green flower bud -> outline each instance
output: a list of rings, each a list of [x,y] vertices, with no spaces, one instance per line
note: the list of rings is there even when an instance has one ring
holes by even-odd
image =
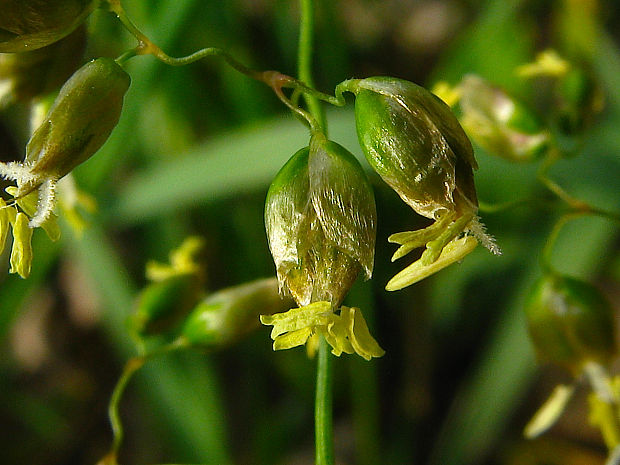
[[[193,309],[202,294],[201,281],[195,274],[184,273],[171,276],[161,281],[149,284],[140,294],[136,310],[131,319],[131,327],[140,337],[164,332],[172,328]]]
[[[28,101],[35,98],[40,97],[57,89],[68,79],[79,66],[86,44],[86,27],[78,27],[72,34],[53,44],[31,52],[15,53],[0,53],[0,107],[15,102]]]
[[[459,86],[461,93],[462,122],[470,137],[491,155],[496,155],[509,160],[521,162],[534,160],[542,154],[549,144],[549,134],[543,130],[534,115],[500,89],[494,87],[478,76],[467,75]]]
[[[39,206],[35,216],[31,218],[30,227],[36,227],[43,223],[52,211],[55,202],[54,191],[56,182],[94,154],[104,143],[117,123],[121,113],[124,95],[130,84],[130,77],[114,60],[107,58],[98,58],[81,67],[63,86],[43,122],[32,136],[27,146],[24,163],[15,162],[0,164],[0,176],[17,181],[18,189],[16,196],[21,197],[35,190],[39,189]]]
[[[565,134],[570,136],[580,133],[590,127],[597,114],[601,112],[604,106],[604,97],[601,90],[596,84],[593,78],[584,70],[573,67],[559,80],[556,92],[557,106],[558,113],[557,118],[560,130]]]
[[[588,128],[594,118],[602,109],[604,105],[604,96],[592,74],[586,67],[582,67],[563,58],[554,50],[546,50],[538,54],[534,62],[525,64],[517,68],[517,73],[524,78],[535,78],[542,79],[546,88],[551,84],[553,91],[542,97],[542,102],[538,102],[540,108],[549,109],[555,126],[559,131],[559,136],[570,136],[565,140],[558,141],[569,146],[561,147],[563,152],[574,150],[574,141],[570,141],[572,137]]]
[[[270,314],[290,309],[293,304],[292,299],[279,297],[278,282],[275,278],[254,281],[222,290],[208,296],[196,306],[183,325],[178,343],[182,345],[197,346],[205,348],[217,348],[231,344],[252,330],[259,326],[259,314]]]
[[[366,79],[346,81],[340,85],[340,90],[348,90],[356,95],[355,108],[357,132],[361,147],[371,166],[398,195],[417,213],[435,221],[432,225],[421,230],[398,233],[391,236],[387,240],[401,245],[392,258],[397,259],[424,245],[426,249],[420,258],[395,276],[386,286],[386,290],[397,290],[414,283],[461,259],[475,248],[477,239],[494,253],[500,252],[493,239],[486,234],[476,215],[478,204],[472,171],[477,167],[471,143],[450,109],[445,103],[425,89],[407,81],[389,77],[374,77]]]
[[[471,144],[449,107],[426,89],[407,81],[389,77],[375,77],[360,80],[352,91],[356,94],[355,108],[357,133],[362,150],[373,169],[398,193],[400,197],[418,213],[435,220],[442,211],[472,212],[477,210],[477,199],[473,178],[473,169],[477,168]]]
[[[139,337],[167,332],[178,328],[178,324],[195,306],[203,296],[204,268],[198,260],[204,246],[203,240],[198,237],[192,236],[185,239],[183,243],[177,248],[172,250],[169,255],[169,263],[162,263],[155,261],[148,261],[146,268],[146,276],[151,282],[141,293],[138,299],[135,313],[131,316],[130,323],[131,327]]]
[[[362,269],[369,278],[373,267],[376,227],[376,212],[373,194],[369,183],[361,167],[353,155],[341,146],[318,134],[312,137],[309,147],[298,151],[278,173],[266,195],[265,220],[270,249],[274,259],[281,288],[289,290],[298,304],[304,306],[316,301],[329,301],[335,308],[339,305]]]
[[[64,176],[95,153],[103,145],[118,122],[121,113],[124,96],[130,85],[130,77],[114,60],[107,58],[99,58],[89,62],[81,68],[65,83],[42,125],[37,129],[28,143],[25,163],[31,165],[31,171],[34,176],[42,175],[58,179]]]
[[[11,52],[21,52],[34,50],[51,44],[65,37],[78,27],[99,4],[99,0],[2,0],[0,7],[1,12],[0,19],[0,53]]]
[[[530,335],[537,353],[542,360],[552,362],[567,368],[578,376],[584,364],[588,362],[606,363],[616,353],[614,312],[609,303],[596,288],[585,282],[565,276],[547,275],[536,284],[525,309]]]

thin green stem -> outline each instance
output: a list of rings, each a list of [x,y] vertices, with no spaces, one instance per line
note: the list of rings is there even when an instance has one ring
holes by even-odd
[[[522,205],[525,206],[529,204],[540,204],[539,198],[533,196],[527,198],[519,199],[495,204],[479,201],[479,211],[482,213],[489,214],[500,213]]]
[[[121,56],[118,60],[125,60],[137,55],[145,55],[149,54],[154,56],[161,61],[171,66],[182,66],[190,64],[209,56],[221,56],[231,66],[238,71],[254,79],[264,81],[264,72],[259,72],[246,67],[223,50],[215,47],[204,48],[189,55],[182,57],[172,57],[167,54],[136,27],[127,15],[119,0],[108,0],[111,9],[116,15],[123,25],[138,41],[138,46],[134,49]]]
[[[544,175],[539,175],[539,180],[546,188],[572,208],[578,210],[588,211],[592,209],[588,204],[576,198],[568,193],[567,191],[554,181]]]
[[[235,59],[223,49],[212,47],[204,48],[184,57],[172,57],[166,53],[154,43],[134,25],[127,15],[119,0],[107,0],[111,11],[115,13],[124,26],[138,41],[138,46],[118,57],[116,61],[121,64],[134,56],[143,55],[152,55],[164,63],[173,66],[184,66],[210,56],[217,56],[223,58],[228,65],[242,74],[266,84],[272,88],[280,100],[309,126],[311,131],[315,132],[324,126],[324,118],[319,100],[338,106],[343,106],[345,102],[342,95],[332,96],[313,89],[309,83],[312,81],[310,72],[311,66],[310,58],[312,50],[312,44],[313,22],[306,17],[306,8],[302,17],[302,39],[300,43],[300,57],[303,52],[303,67],[300,63],[300,72],[304,80],[308,80],[309,84],[275,71],[257,71],[247,67]],[[305,111],[292,102],[283,92],[284,87],[303,93],[308,102],[310,112]]]
[[[122,65],[131,58],[137,55],[139,50],[137,49],[139,48],[135,48],[125,52],[114,60],[120,65]]]
[[[617,214],[589,207],[587,208],[575,209],[569,210],[561,216],[556,222],[552,230],[547,239],[541,255],[541,265],[543,269],[550,272],[554,271],[551,261],[553,248],[561,230],[568,221],[587,215],[593,215],[598,216],[620,223],[620,216]]]
[[[108,413],[113,433],[113,442],[111,450],[108,456],[115,464],[117,455],[123,440],[124,434],[123,427],[118,408],[122,396],[128,383],[136,371],[144,365],[146,358],[143,356],[130,359],[125,366],[123,372],[116,385],[112,394],[108,409]]]
[[[551,192],[575,211],[590,212],[596,211],[595,209],[585,202],[573,196],[558,184],[547,176],[547,174],[550,169],[556,162],[562,158],[560,154],[557,150],[552,150],[549,154],[543,161],[538,171],[537,176],[540,182]]]
[[[548,172],[555,163],[563,157],[556,151],[551,152],[543,161],[537,173],[537,177],[540,183],[544,186],[561,201],[569,207],[568,215],[580,216],[581,215],[592,215],[599,216],[620,223],[620,214],[600,209],[592,206],[586,202],[573,196],[557,183],[548,177]],[[539,208],[541,204],[539,197],[530,197],[527,198],[496,204],[479,203],[479,208],[481,212],[488,213],[495,213],[499,212],[530,203],[535,203]],[[336,94],[341,96],[342,92],[348,90],[347,80],[339,85],[339,87],[345,85],[344,89],[336,88]]]
[[[129,382],[137,371],[150,359],[154,357],[181,349],[185,347],[182,342],[175,342],[152,351],[132,358],[128,360],[118,381],[113,391],[108,408],[108,414],[113,434],[113,443],[110,451],[101,463],[107,465],[116,465],[116,459],[123,441],[124,433],[122,422],[119,411],[119,407],[120,401]]]
[[[557,161],[561,159],[561,156],[558,150],[551,150],[542,162],[537,174],[538,179],[546,188],[563,201],[576,210],[589,209],[588,205],[566,192],[563,188],[548,177],[547,174],[550,169]]]
[[[316,391],[315,398],[315,465],[334,465],[334,450],[332,400],[332,372],[330,347],[324,337],[320,336],[317,365]],[[312,63],[314,28],[314,0],[300,0],[301,9],[300,30],[300,37],[298,51],[298,72],[300,80],[304,82],[304,86],[313,87]],[[327,127],[324,112],[321,104],[314,95],[304,93],[304,97],[311,113],[318,125],[317,131],[313,131],[314,134],[319,131],[326,135]],[[296,98],[297,91],[303,91],[303,88],[296,88],[292,98]]]
[[[562,216],[557,222],[545,248],[544,260],[548,261],[551,246],[555,240],[559,231],[564,224],[570,219],[585,215],[593,215],[598,216],[620,223],[620,214],[600,209],[592,206],[586,202],[571,195],[564,188],[548,177],[547,173],[554,164],[562,158],[560,153],[555,149],[544,159],[537,173],[538,180],[552,193],[570,208],[569,212]]]
[[[562,158],[560,153],[556,150],[552,150],[549,154],[543,161],[538,171],[537,176],[538,180],[551,192],[564,203],[568,205],[569,210],[560,217],[555,224],[546,242],[541,255],[541,264],[542,268],[549,272],[554,272],[551,262],[553,247],[559,235],[560,231],[567,222],[584,215],[596,215],[620,223],[620,215],[593,207],[586,202],[573,196],[558,184],[547,176],[548,171],[556,162]]]
[[[315,465],[334,465],[334,447],[333,430],[332,407],[332,364],[330,347],[326,340],[321,335],[319,345],[317,365],[316,393],[315,402]]]
[[[312,73],[312,66],[314,34],[314,13],[315,9],[314,0],[300,0],[301,11],[300,28],[300,35],[298,49],[298,78],[310,88],[314,87],[314,81]],[[305,92],[304,97],[310,112],[316,119],[320,128],[326,133],[327,129],[327,124],[323,107],[317,97]]]
[[[316,118],[312,114],[301,108],[294,103],[288,98],[287,98],[282,89],[285,85],[285,81],[288,77],[284,75],[278,74],[279,75],[274,77],[274,84],[269,84],[272,88],[276,95],[288,108],[299,116],[302,120],[306,122],[309,127],[312,134],[320,132],[322,127]],[[281,76],[280,82],[275,83],[275,79]],[[293,97],[296,97],[294,92]]]
[[[552,265],[552,256],[553,248],[561,230],[568,221],[582,215],[582,213],[577,213],[573,212],[562,215],[556,222],[551,232],[547,238],[546,242],[542,251],[540,260],[541,266],[545,271],[553,273],[554,269]]]

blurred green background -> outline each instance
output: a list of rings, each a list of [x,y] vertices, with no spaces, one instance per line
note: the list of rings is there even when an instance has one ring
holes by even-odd
[[[215,289],[274,274],[263,226],[263,202],[270,181],[290,155],[308,143],[308,134],[264,85],[246,79],[214,57],[182,68],[167,67],[151,57],[137,57],[127,64],[132,80],[120,123],[103,149],[75,172],[78,185],[97,199],[98,211],[80,240],[66,227],[59,243],[52,243],[39,231],[35,233],[35,261],[30,279],[0,275],[0,455],[4,464],[95,464],[107,451],[112,441],[105,408],[126,359],[135,353],[126,325],[137,291],[145,285],[144,266],[149,258],[161,260],[190,233],[206,238],[209,289]],[[521,306],[540,271],[537,259],[558,213],[529,205],[482,217],[504,252],[499,258],[479,249],[461,263],[403,291],[387,294],[382,286],[405,265],[388,261],[394,249],[385,238],[420,224],[420,219],[373,175],[379,220],[374,280],[356,284],[347,301],[363,310],[387,355],[369,363],[349,355],[335,360],[335,429],[338,464],[392,464],[466,465],[486,464],[603,464],[605,448],[597,432],[588,425],[584,390],[569,404],[569,411],[543,440],[524,441],[521,429],[557,383],[570,380],[565,373],[537,365],[526,332]],[[620,212],[620,58],[617,2],[588,0],[527,1],[429,0],[317,0],[316,86],[330,94],[337,83],[348,78],[388,74],[429,86],[441,79],[455,85],[465,73],[477,73],[532,102],[538,98],[515,76],[514,67],[532,60],[537,52],[549,47],[590,68],[606,94],[606,107],[576,157],[558,163],[549,174],[571,193],[603,209]],[[313,463],[314,362],[300,349],[274,353],[265,326],[235,346],[215,353],[185,353],[159,358],[137,374],[120,406],[127,431],[119,462],[124,465],[162,463],[300,465]],[[207,46],[220,46],[251,67],[295,75],[299,8],[296,1],[274,0],[125,0],[126,12],[147,35],[171,55],[179,56]],[[552,257],[560,271],[596,282],[617,305],[620,300],[620,260],[617,224],[587,216],[563,228]],[[535,181],[536,165],[516,165],[478,151],[477,187],[480,200],[493,203],[549,194]],[[89,40],[86,57],[117,56],[135,44],[111,14],[97,10],[89,20]],[[27,107],[15,106],[0,114],[0,150],[4,159],[24,154]],[[355,132],[352,105],[328,111],[330,136],[362,159]]]

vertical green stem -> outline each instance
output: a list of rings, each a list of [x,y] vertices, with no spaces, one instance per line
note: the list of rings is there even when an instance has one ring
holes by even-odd
[[[318,354],[317,367],[316,395],[315,400],[315,465],[334,465],[334,448],[333,435],[332,412],[332,364],[330,346],[322,336],[321,337]]]
[[[300,0],[301,11],[300,28],[300,34],[298,50],[298,78],[310,87],[314,87],[312,72],[312,68],[314,25],[314,0]],[[318,122],[323,131],[327,131],[326,120],[324,110],[319,100],[314,96],[304,93],[304,98],[310,112]]]
[[[321,335],[318,354],[315,405],[315,465],[334,465],[334,447],[332,409],[332,372],[330,347]],[[300,35],[298,51],[298,78],[308,86],[313,88],[312,65],[314,26],[314,0],[300,0],[301,11],[300,28]],[[311,95],[303,94],[310,113],[316,120],[320,128],[326,133],[326,121],[322,106],[318,99]]]
[[[541,254],[541,266],[545,272],[553,272],[554,270],[552,263],[552,256],[553,248],[561,230],[567,222],[581,215],[581,213],[570,212],[561,216],[556,222],[551,232],[548,237]]]

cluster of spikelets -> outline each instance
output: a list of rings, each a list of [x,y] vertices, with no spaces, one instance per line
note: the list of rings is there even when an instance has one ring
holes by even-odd
[[[388,282],[385,289],[395,291],[415,283],[464,258],[480,243],[496,255],[501,251],[478,218],[478,203],[473,173],[477,166],[469,135],[486,151],[511,161],[530,162],[556,152],[554,138],[527,107],[480,77],[469,75],[453,88],[438,88],[445,100],[458,109],[465,131],[450,107],[434,94],[410,82],[390,77],[375,77],[345,81],[336,87],[336,96],[348,91],[355,95],[355,114],[358,139],[366,159],[375,172],[418,214],[431,220],[432,224],[426,228],[392,234],[387,240],[400,246],[392,256],[393,262],[421,248],[421,255]],[[333,332],[325,321],[341,317],[338,308],[351,285],[362,270],[368,279],[372,271],[374,247],[375,207],[371,191],[362,172],[345,149],[314,134],[309,147],[297,153],[279,173],[269,191],[265,217],[270,245],[282,289],[292,294],[301,309],[295,309],[296,318],[264,318],[262,322],[273,325],[274,348],[284,348],[310,341],[319,333],[329,340]],[[600,100],[587,75],[550,50],[541,54],[535,62],[523,66],[517,71],[525,80],[541,76],[553,80],[556,113],[548,116],[563,135],[571,137],[583,130],[600,107]],[[362,357],[377,356],[381,353],[373,340],[367,344],[376,350],[355,349]],[[349,349],[357,336],[353,330],[346,335]],[[341,345],[330,342],[336,354],[341,352]]]
[[[265,211],[266,230],[281,290],[291,295],[299,307],[282,316],[264,316],[263,323],[273,325],[274,348],[294,347],[324,336],[336,354],[355,352],[368,359],[384,353],[371,336],[359,308],[342,307],[343,300],[361,271],[368,279],[372,275],[377,220],[373,193],[365,173],[353,155],[313,127],[309,146],[296,153],[277,175],[269,191]],[[388,282],[387,290],[400,290],[467,256],[480,242],[496,254],[500,250],[485,232],[477,216],[478,204],[472,172],[477,167],[471,143],[448,106],[432,94],[411,82],[387,77],[347,80],[339,85],[336,93],[350,92],[355,95],[356,124],[360,145],[371,167],[417,213],[434,221],[425,229],[395,233],[387,239],[399,245],[393,261],[421,248],[423,254]],[[58,182],[91,156],[102,146],[118,122],[130,78],[116,61],[98,57],[71,74],[28,143],[24,161],[0,164],[0,176],[17,184],[8,193],[14,197],[1,206],[0,223],[2,238],[13,228],[11,270],[27,277],[32,257],[30,242],[33,228],[43,227],[53,240],[58,236],[53,213]],[[31,68],[48,59],[46,53],[68,53],[70,35],[100,2],[91,0],[69,0],[51,3],[34,0],[11,3],[0,21],[0,28],[8,32],[0,41],[0,52],[14,53],[17,60],[9,60],[8,69],[19,70],[20,55]],[[12,99],[33,93],[22,78],[11,82]],[[50,82],[37,83],[38,89],[48,89]],[[44,55],[39,59],[33,50]]]
[[[315,342],[318,335],[322,335],[332,347],[334,354],[355,352],[365,358],[382,356],[383,351],[370,334],[360,309],[341,307],[344,298],[361,271],[369,279],[373,269],[376,228],[376,210],[372,190],[363,170],[352,154],[317,131],[312,134],[309,146],[296,153],[277,175],[268,192],[265,213],[266,229],[281,288],[292,295],[299,307],[286,313],[262,318],[264,324],[273,325],[274,350]],[[422,255],[388,282],[387,290],[397,290],[410,285],[465,257],[480,242],[495,253],[500,253],[492,238],[486,234],[477,216],[478,205],[472,171],[477,167],[471,143],[448,106],[428,91],[410,82],[388,77],[376,77],[345,81],[338,86],[337,91],[355,93],[356,126],[361,147],[370,165],[393,190],[417,213],[434,221],[425,229],[394,234],[387,239],[400,245],[393,258],[401,258],[416,249],[423,248]]]

